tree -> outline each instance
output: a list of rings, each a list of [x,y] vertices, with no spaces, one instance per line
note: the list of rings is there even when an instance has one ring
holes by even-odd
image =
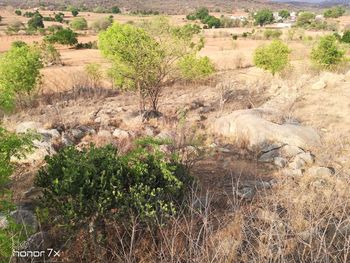
[[[40,70],[43,66],[39,50],[37,48],[26,45],[21,45],[19,46],[14,46],[0,58],[0,105],[3,110],[11,110],[15,104],[15,96],[17,95],[21,97],[23,94],[28,95],[39,85],[40,77]]]
[[[89,27],[88,26],[86,19],[82,17],[77,17],[79,18],[75,18],[71,21],[70,26],[73,30],[85,30]]]
[[[75,7],[73,7],[72,9],[71,7],[71,12],[74,17],[76,17],[79,13],[79,9]]]
[[[54,18],[56,22],[58,22],[62,23],[64,20],[64,13],[60,13],[62,12],[55,14],[55,18]]]
[[[314,21],[316,16],[315,15],[314,13],[308,12],[303,12],[298,15],[296,25],[299,27],[307,27],[311,25]]]
[[[290,17],[290,12],[288,10],[284,9],[285,10],[280,10],[278,14],[280,14],[278,15],[284,19],[286,19]]]
[[[290,50],[286,44],[279,40],[274,40],[271,44],[259,47],[255,51],[254,58],[254,62],[257,67],[270,71],[274,76],[278,72],[282,71],[289,63],[289,58]]]
[[[187,56],[186,56],[179,60],[178,64],[181,75],[185,80],[191,80],[200,79],[210,75],[215,72],[215,67],[208,57],[199,57],[199,58],[192,54]]]
[[[330,9],[327,9],[324,13],[324,17],[329,18],[337,18],[343,16],[346,11],[343,7],[339,6],[337,6]]]
[[[221,26],[221,22],[220,19],[219,19],[214,16],[207,16],[206,18],[201,21],[206,24],[207,24],[209,28],[219,28]]]
[[[333,35],[328,35],[323,37],[322,37],[317,45],[312,49],[311,56],[312,61],[318,66],[322,67],[320,68],[330,69],[344,61],[344,59],[345,51],[340,49],[339,45],[335,36]]]
[[[37,30],[39,28],[44,28],[43,18],[41,14],[37,13],[35,13],[35,14],[28,22],[28,28],[31,30]]]
[[[260,10],[254,15],[255,23],[261,26],[268,24],[273,23],[274,19],[273,12],[271,10],[267,9],[263,9],[261,10]]]
[[[340,37],[340,40],[345,43],[350,43],[350,30],[348,30],[344,32],[342,37]]]
[[[201,20],[204,19],[209,16],[209,12],[208,8],[204,7],[200,7],[202,8],[197,9],[195,13],[196,20],[197,19]]]
[[[69,45],[72,46],[78,43],[77,34],[69,28],[67,29],[62,28],[47,36],[43,39],[47,42],[53,44]]]
[[[194,37],[198,31],[197,27],[190,25],[179,27],[171,26],[168,20],[163,17],[149,21],[145,21],[140,28],[128,24],[122,25],[117,22],[99,35],[99,46],[105,56],[112,60],[117,85],[121,87],[134,89],[138,90],[140,101],[140,110],[143,114],[145,110],[145,100],[149,99],[150,104],[153,111],[158,112],[158,101],[163,87],[172,83],[177,79],[181,77],[179,74],[178,61],[190,54],[196,54],[203,46],[203,38],[198,38],[195,42]]]
[[[15,9],[15,14],[19,16],[23,15],[22,14],[21,10],[17,9],[16,11]]]
[[[114,15],[115,14],[121,13],[121,11],[119,7],[115,6],[114,5],[111,9],[111,11]]]

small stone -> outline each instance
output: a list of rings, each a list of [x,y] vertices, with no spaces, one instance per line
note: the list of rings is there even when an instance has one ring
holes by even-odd
[[[280,157],[280,153],[278,149],[273,149],[275,150],[272,150],[261,155],[258,161],[264,163],[271,163],[275,161],[273,160],[277,157]]]
[[[115,137],[119,139],[125,139],[129,138],[129,133],[127,131],[120,129],[116,128],[118,129],[115,129],[113,133],[113,137]]]
[[[333,168],[323,167],[313,167],[309,169],[308,173],[312,176],[329,177],[334,175],[335,173],[334,169]]]
[[[71,129],[70,132],[75,140],[79,140],[78,141],[82,139],[85,135],[85,134],[82,130],[78,129]]]
[[[303,171],[300,169],[289,169],[287,168],[283,170],[282,173],[284,176],[293,177],[299,177],[303,175]]]
[[[284,158],[280,157],[275,157],[273,160],[274,165],[280,168],[284,168],[286,166],[287,162]]]
[[[282,155],[285,157],[291,158],[294,157],[299,154],[304,153],[304,151],[300,148],[296,146],[289,145],[285,145],[287,146],[284,146],[281,150]]]
[[[111,138],[112,136],[111,132],[110,132],[107,130],[100,130],[97,135],[98,137]]]
[[[17,125],[16,129],[16,133],[25,133],[31,130],[33,131],[37,131],[38,129],[42,128],[42,124],[37,122],[31,121],[27,121],[29,122],[23,122]]]
[[[311,89],[316,90],[321,90],[326,88],[327,86],[326,82],[322,80],[321,80],[317,82],[312,85]]]
[[[300,158],[304,161],[305,161],[306,164],[311,165],[315,162],[315,158],[312,154],[308,152],[309,153],[302,153],[297,156]]]
[[[306,163],[304,160],[297,156],[296,158],[295,156],[294,162],[293,160],[290,164],[289,162],[289,168],[296,170],[298,170],[304,167]]]

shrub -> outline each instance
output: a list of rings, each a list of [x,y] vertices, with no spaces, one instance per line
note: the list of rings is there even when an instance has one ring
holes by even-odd
[[[28,28],[31,30],[37,30],[39,28],[44,28],[43,17],[38,13],[36,13],[28,22]]]
[[[19,16],[23,15],[22,14],[21,10],[17,9],[16,11],[15,9],[15,14]]]
[[[261,26],[268,24],[273,23],[274,19],[273,12],[271,10],[267,9],[263,9],[256,12],[256,14],[254,16],[255,23]]]
[[[260,47],[256,49],[254,56],[254,62],[257,67],[270,71],[274,76],[278,72],[282,71],[289,63],[289,58],[290,50],[287,45],[282,42],[278,40],[274,40],[271,44]]]
[[[278,15],[284,19],[286,19],[290,17],[290,12],[289,11],[284,9],[285,10],[280,10],[278,14],[280,14]]]
[[[98,49],[97,42],[98,41],[94,41],[92,42],[90,41],[86,43],[80,43],[76,44],[75,48],[78,49]]]
[[[350,31],[348,30],[344,32],[342,37],[339,36],[337,39],[340,40],[345,43],[350,43]]]
[[[267,39],[275,39],[279,38],[282,34],[283,32],[280,30],[274,30],[268,29],[264,31],[264,37]]]
[[[318,66],[322,68],[329,69],[339,64],[344,61],[344,59],[345,51],[340,49],[339,45],[335,36],[333,35],[328,35],[323,37],[322,37],[317,45],[312,49],[311,56],[312,61]]]
[[[74,17],[76,17],[79,13],[79,9],[74,7],[74,8],[71,9],[71,12]]]
[[[194,80],[203,78],[208,76],[215,72],[215,67],[208,57],[199,57],[199,58],[193,55],[188,55],[179,61],[179,67],[181,74],[182,78],[186,80]]]
[[[40,53],[37,48],[26,45],[22,45],[18,46],[14,46],[0,58],[0,104],[3,109],[9,110],[14,107],[15,101],[15,95],[28,95],[38,86],[40,78],[40,70],[43,66],[41,60]]]
[[[111,26],[113,22],[113,18],[107,17],[103,17],[105,18],[100,18],[92,23],[91,25],[91,29],[92,29],[96,32],[101,32],[99,31],[105,30],[110,26]]]
[[[102,218],[114,218],[126,224],[136,217],[142,222],[155,222],[175,213],[183,198],[190,179],[183,166],[174,159],[168,159],[154,146],[139,146],[127,155],[121,156],[114,147],[110,146],[99,148],[93,147],[80,151],[72,147],[65,148],[55,156],[46,158],[47,166],[39,171],[35,180],[35,185],[44,188],[44,194],[42,200],[43,206],[48,208],[53,215],[58,216],[58,221],[76,225],[88,223],[93,219],[96,223]]]
[[[115,14],[121,13],[121,11],[119,7],[115,6],[114,5],[111,9],[111,11],[114,15]]]
[[[315,20],[315,14],[310,12],[303,12],[299,14],[297,18],[296,26],[301,27],[307,27],[311,25]]]
[[[55,21],[58,22],[62,23],[64,20],[64,13],[60,13],[62,12],[55,14]]]
[[[342,7],[341,6],[337,6],[326,10],[324,13],[324,17],[329,18],[336,18],[340,17],[345,14],[346,10]]]
[[[74,30],[85,30],[89,27],[88,26],[86,19],[81,17],[80,17],[73,19],[70,23],[70,27]]]
[[[209,28],[218,28],[221,26],[221,22],[220,19],[219,19],[214,16],[208,16],[201,20],[203,22],[201,23],[207,24]]]
[[[24,26],[22,22],[16,19],[9,22],[7,27],[6,32],[10,34],[14,32],[15,33],[16,33],[23,28],[24,28]]]
[[[101,67],[101,65],[96,63],[90,63],[85,66],[85,71],[87,76],[90,83],[91,88],[93,88],[93,89],[99,86],[102,78],[103,78],[103,73]]]
[[[62,64],[61,57],[61,56],[58,50],[51,44],[46,43],[44,42],[41,46],[41,55],[44,65],[49,66],[53,65],[57,65]]]
[[[63,45],[68,45],[72,46],[78,43],[77,36],[77,34],[73,31],[70,29],[64,29],[62,28],[49,35],[44,38],[45,41],[52,44],[56,44],[57,43]]]

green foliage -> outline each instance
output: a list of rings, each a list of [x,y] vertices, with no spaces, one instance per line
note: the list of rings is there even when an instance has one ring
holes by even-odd
[[[324,17],[329,18],[336,18],[340,17],[345,14],[346,10],[343,7],[339,6],[335,6],[335,7],[328,9],[324,12]]]
[[[337,41],[336,37],[333,35],[329,35],[322,37],[317,45],[312,49],[311,56],[312,61],[318,66],[322,68],[329,69],[330,69],[344,61],[344,59],[345,51],[341,49],[338,42]]]
[[[28,21],[28,28],[31,30],[37,30],[39,28],[44,28],[43,18],[41,14],[37,13],[35,13],[35,15],[29,20]]]
[[[254,19],[256,24],[261,26],[272,23],[274,22],[274,18],[273,13],[271,10],[267,9],[264,9],[260,10],[254,14]]]
[[[47,166],[41,169],[35,179],[35,185],[44,188],[44,195],[42,201],[43,206],[48,208],[52,215],[58,217],[58,221],[75,225],[87,223],[93,218],[98,219],[107,217],[118,219],[125,223],[137,216],[143,222],[153,223],[175,213],[183,198],[190,179],[182,165],[172,158],[168,158],[153,145],[143,146],[139,145],[136,149],[124,156],[118,154],[117,150],[111,146],[100,148],[92,147],[79,151],[73,147],[65,148],[55,156],[46,158]]]
[[[289,58],[290,50],[286,44],[279,40],[274,40],[271,44],[260,47],[256,49],[254,56],[254,62],[257,67],[270,71],[274,76],[278,72],[282,71],[289,63]]]
[[[113,18],[109,17],[103,17],[105,18],[100,18],[95,21],[91,24],[91,27],[95,32],[99,32],[105,30],[110,26],[111,26],[113,22]]]
[[[219,28],[221,26],[221,22],[220,19],[219,19],[214,16],[208,16],[201,20],[203,22],[201,23],[208,24],[206,25],[210,28]]]
[[[280,10],[278,14],[280,14],[278,15],[284,19],[286,19],[290,17],[290,12],[288,10],[284,9],[285,10]]]
[[[11,110],[15,104],[15,96],[25,94],[29,95],[39,84],[40,76],[40,69],[43,67],[39,51],[37,48],[26,45],[21,45],[19,46],[14,46],[0,58],[0,108],[3,110]]]
[[[268,29],[264,31],[264,37],[267,39],[277,39],[284,33],[280,30],[276,30]]]
[[[55,18],[54,18],[56,22],[62,23],[64,20],[64,13],[60,13],[62,12],[55,14]]]
[[[23,15],[24,17],[31,18],[32,17],[36,14],[38,14],[38,12],[34,12],[26,11]]]
[[[75,7],[71,9],[71,12],[74,17],[76,17],[79,13],[79,9]]]
[[[54,44],[68,45],[72,46],[78,43],[77,37],[77,33],[68,28],[68,29],[61,28],[63,29],[59,29],[51,34],[45,37],[44,40],[49,43]]]
[[[27,46],[27,43],[23,42],[25,41],[17,40],[19,41],[15,41],[11,43],[11,47],[14,48],[18,48],[22,47]]]
[[[89,27],[88,26],[86,19],[82,17],[77,17],[79,18],[74,18],[70,23],[70,27],[74,30],[85,30]]]
[[[111,9],[111,11],[114,15],[115,14],[121,13],[121,11],[119,7],[115,6],[114,5]]]
[[[105,56],[113,61],[114,76],[115,82],[119,87],[138,90],[140,98],[140,111],[144,111],[144,101],[149,98],[153,110],[157,110],[158,100],[162,88],[167,82],[171,82],[178,78],[178,61],[184,57],[191,54],[195,55],[204,45],[203,38],[193,39],[200,31],[199,27],[194,25],[176,26],[172,26],[166,18],[160,16],[160,18],[144,22],[140,28],[127,24],[123,25],[115,23],[104,32],[100,33],[99,38],[99,46]]]
[[[308,27],[315,21],[315,17],[316,17],[314,13],[308,12],[303,12],[299,14],[297,18],[296,26],[301,27],[307,28]]]
[[[338,40],[340,40],[345,43],[350,43],[350,30],[348,30],[344,32],[342,37],[339,39],[338,37]]]
[[[200,79],[208,76],[214,73],[215,71],[215,67],[208,57],[199,57],[199,58],[192,54],[187,56],[186,56],[180,60],[178,64],[181,75],[183,79],[190,80]]]
[[[206,7],[202,7],[198,9],[197,9],[195,13],[196,20],[197,19],[202,20],[209,16],[209,11]]]
[[[221,25],[221,20],[217,18],[214,16],[209,15],[209,11],[207,8],[203,7],[198,9],[197,9],[195,13],[187,15],[186,18],[189,20],[194,20],[199,19],[202,23],[207,25],[208,28],[219,28]]]
[[[22,11],[18,9],[16,11],[15,9],[15,14],[19,16],[23,15],[22,14]]]

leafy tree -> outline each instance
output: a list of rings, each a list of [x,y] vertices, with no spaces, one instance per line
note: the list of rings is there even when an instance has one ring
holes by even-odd
[[[19,16],[23,15],[22,14],[21,10],[17,9],[16,11],[15,9],[15,14]]]
[[[121,13],[121,11],[119,7],[115,6],[114,5],[111,9],[111,11],[114,15],[115,14]]]
[[[316,16],[315,15],[314,13],[308,12],[303,12],[298,15],[296,25],[299,27],[307,27],[311,25],[314,21]]]
[[[69,45],[72,46],[78,43],[77,34],[75,32],[68,28],[69,29],[62,28],[47,36],[43,39],[47,42],[53,44]]]
[[[44,188],[44,195],[41,201],[44,207],[48,208],[52,215],[59,215],[59,222],[72,224],[76,226],[82,225],[94,219],[94,223],[101,222],[101,218],[112,218],[124,223],[137,216],[142,222],[155,223],[159,220],[163,221],[166,217],[175,213],[182,200],[191,180],[183,166],[174,159],[167,159],[163,153],[155,146],[149,144],[147,148],[141,145],[126,155],[120,155],[115,147],[107,146],[99,149],[92,146],[88,149],[78,150],[74,147],[65,148],[56,155],[46,159],[48,165],[41,169],[35,179],[35,185]]]
[[[195,13],[196,20],[197,19],[202,20],[209,16],[209,12],[208,8],[204,7],[200,7],[202,8],[197,9]]]
[[[263,9],[256,12],[256,14],[254,16],[255,23],[261,26],[272,23],[274,22],[274,18],[273,13],[271,10],[267,9]]]
[[[41,14],[37,13],[28,21],[28,28],[31,30],[37,30],[39,28],[44,28],[43,18]]]
[[[334,35],[329,35],[322,37],[317,45],[312,49],[311,56],[312,61],[317,65],[321,67],[326,69],[330,69],[344,61],[344,59],[345,51],[340,48],[336,38]]]
[[[85,30],[89,27],[88,26],[86,19],[82,17],[78,17],[78,18],[73,19],[70,24],[70,27],[74,30]]]
[[[145,21],[140,28],[127,24],[123,25],[116,23],[103,32],[99,36],[99,46],[105,56],[112,60],[117,85],[121,87],[135,89],[138,91],[140,99],[140,111],[144,113],[145,107],[145,100],[149,99],[153,111],[158,111],[158,100],[163,87],[181,77],[179,76],[178,61],[184,57],[191,54],[196,54],[203,46],[203,38],[199,38],[194,42],[194,37],[198,31],[198,27],[188,25],[181,27],[171,26],[167,19],[163,17],[149,21]]]
[[[340,36],[340,40],[345,43],[350,43],[350,32],[348,29],[347,32],[346,30],[341,38]]]
[[[62,23],[64,20],[64,13],[60,13],[62,12],[55,14],[55,18],[54,18],[56,22]]]
[[[342,7],[341,6],[337,6],[326,10],[324,13],[324,17],[329,18],[336,18],[340,17],[345,14],[346,10]]]
[[[0,105],[3,110],[9,110],[13,108],[15,103],[15,96],[17,95],[21,96],[24,94],[28,95],[38,86],[40,78],[40,69],[43,67],[39,51],[37,48],[26,45],[19,46],[14,46],[0,58]]]
[[[270,71],[274,76],[278,72],[282,71],[289,63],[289,58],[290,50],[286,44],[279,40],[274,40],[271,44],[262,46],[256,49],[254,56],[254,62],[257,67]]]
[[[280,14],[278,15],[284,19],[286,19],[290,17],[290,12],[288,10],[284,9],[285,10],[280,10],[278,14]]]
[[[75,7],[73,7],[72,9],[71,7],[71,12],[74,17],[76,17],[79,13],[79,9]]]
[[[221,26],[221,22],[220,19],[219,19],[214,16],[208,16],[202,20],[201,21],[205,24],[207,24],[209,28],[219,28]]]

